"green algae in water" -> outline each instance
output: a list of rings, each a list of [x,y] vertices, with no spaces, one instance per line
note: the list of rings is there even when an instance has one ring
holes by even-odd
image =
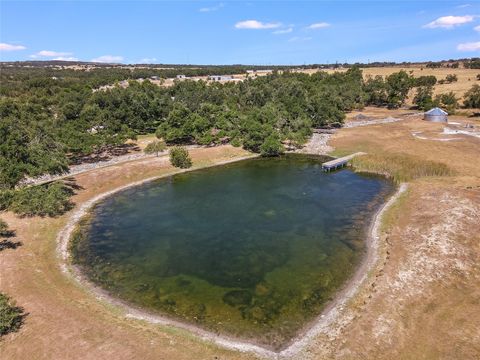
[[[113,295],[153,311],[195,324],[206,329],[254,341],[274,349],[279,349],[298,333],[307,322],[317,316],[355,269],[362,257],[367,229],[375,212],[393,188],[392,184],[381,178],[356,174],[348,170],[331,173],[321,172],[321,158],[291,155],[272,159],[255,159],[178,175],[129,189],[110,197],[95,207],[89,217],[82,221],[74,236],[73,247],[74,262],[81,266],[91,280],[106,289]]]

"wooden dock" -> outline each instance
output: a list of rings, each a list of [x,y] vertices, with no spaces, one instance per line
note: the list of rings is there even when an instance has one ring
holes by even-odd
[[[324,171],[328,171],[335,170],[339,168],[344,167],[350,160],[356,156],[359,156],[367,154],[363,152],[358,152],[356,153],[342,157],[331,160],[322,164],[322,168]]]

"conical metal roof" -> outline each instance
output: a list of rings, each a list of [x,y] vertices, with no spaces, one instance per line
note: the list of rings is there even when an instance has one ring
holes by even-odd
[[[433,108],[428,111],[424,113],[426,114],[431,115],[448,115],[448,113],[441,109],[437,107]]]

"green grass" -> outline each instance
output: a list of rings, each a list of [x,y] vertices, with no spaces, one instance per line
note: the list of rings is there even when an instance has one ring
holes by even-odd
[[[425,160],[415,156],[403,154],[367,154],[369,155],[359,156],[352,159],[351,163],[355,170],[361,172],[368,172],[382,174],[391,178],[398,183],[411,181],[423,177],[430,177],[449,176],[454,175],[454,171],[449,168],[446,164],[440,162]]]

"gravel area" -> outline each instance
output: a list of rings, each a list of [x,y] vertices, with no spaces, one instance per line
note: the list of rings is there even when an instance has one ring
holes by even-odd
[[[355,121],[351,121],[347,122],[344,124],[344,128],[351,128],[370,125],[379,124],[390,123],[404,120],[406,119],[402,118],[386,117],[388,118],[381,119],[367,120]]]
[[[73,165],[69,168],[69,172],[67,174],[57,175],[52,175],[46,174],[36,178],[26,178],[21,184],[21,186],[37,185],[60,179],[71,176],[88,171],[121,163],[140,159],[149,157],[153,157],[156,155],[147,155],[142,152],[133,153],[124,155],[116,156],[108,160],[90,163],[85,163],[77,165]],[[159,154],[160,157],[167,154],[166,150],[165,152]]]
[[[475,137],[480,138],[480,131],[470,130],[465,129],[465,130],[454,129],[447,127],[446,126],[443,130],[443,134],[451,135],[454,134],[461,134]]]
[[[157,156],[154,154],[146,154],[142,151],[138,151],[136,152],[117,156],[113,156],[107,160],[88,163],[84,163],[76,165],[70,165],[68,173],[59,175],[50,175],[46,174],[35,178],[27,178],[20,183],[20,187],[27,186],[38,185],[72,176],[92,170],[110,166],[126,162],[148,158],[153,158]],[[189,145],[185,147],[189,150],[202,147],[198,145]],[[159,157],[166,156],[168,155],[168,149],[158,154]]]
[[[365,117],[361,120],[363,118],[356,116],[359,120],[353,121],[349,121],[345,122],[343,128],[350,128],[371,125],[389,123],[405,120],[410,118],[419,116],[423,116],[424,112],[416,112],[414,113],[402,114],[401,117],[397,118],[391,116],[381,119],[377,119]]]
[[[304,147],[294,152],[306,154],[325,155],[330,152],[333,151],[333,147],[332,147],[327,144],[332,134],[324,134],[314,133],[308,142]]]

